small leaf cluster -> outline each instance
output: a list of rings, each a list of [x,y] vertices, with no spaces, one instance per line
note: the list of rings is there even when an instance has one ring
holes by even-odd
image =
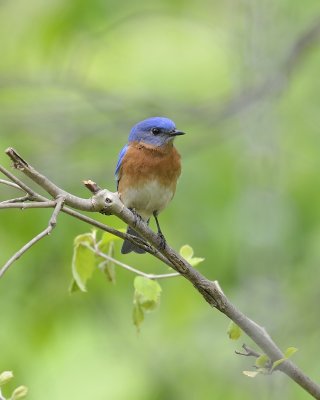
[[[113,258],[114,252],[114,244],[115,240],[119,240],[119,238],[109,233],[104,232],[99,241],[97,238],[97,231],[92,231],[92,232],[79,235],[74,239],[74,244],[72,262],[72,274],[73,278],[69,290],[71,293],[79,290],[83,292],[87,291],[87,281],[92,278],[93,273],[98,269],[102,271],[110,282],[115,283],[115,267],[113,262],[105,259],[96,254],[96,251],[102,252]]]
[[[181,247],[179,252],[182,257],[193,267],[195,267],[206,259],[199,257],[193,257],[194,253],[194,251],[192,247],[190,245],[186,244]]]
[[[260,374],[270,374],[282,363],[289,358],[299,350],[294,347],[288,347],[284,353],[284,357],[273,362],[270,359],[266,354],[262,354],[256,358],[255,365],[256,370],[252,371],[243,371],[243,374],[249,377],[253,378]],[[242,336],[242,331],[238,325],[231,320],[228,327],[227,332],[228,335],[231,340],[237,340]],[[245,354],[248,355],[250,354]]]
[[[91,232],[82,234],[77,236],[74,240],[72,263],[72,280],[69,289],[71,293],[78,291],[87,292],[87,282],[92,278],[94,271],[101,270],[106,276],[111,283],[115,283],[116,278],[115,273],[115,263],[121,266],[123,264],[114,259],[114,251],[115,241],[120,239],[109,233],[104,232],[99,239],[95,230]],[[153,311],[158,307],[160,302],[161,286],[155,279],[151,279],[145,274],[140,271],[132,269],[138,274],[134,280],[133,313],[133,322],[139,332],[139,330],[146,313]],[[204,258],[194,257],[194,252],[191,246],[185,245],[180,248],[180,253],[193,267],[204,261]],[[109,260],[101,256],[101,253],[108,256]]]
[[[139,332],[141,323],[143,322],[145,313],[153,311],[157,308],[160,302],[161,287],[157,281],[141,276],[137,276],[134,280],[134,287],[133,312],[133,322]]]
[[[11,395],[7,400],[18,400],[26,397],[28,392],[28,388],[25,386],[21,385],[14,389]],[[3,386],[9,382],[14,376],[12,372],[13,371],[5,371],[0,374],[0,399],[2,400],[6,400],[3,396],[1,390],[2,386]]]
[[[297,348],[293,347],[289,347],[285,350],[284,355],[284,357],[273,362],[270,359],[266,354],[263,354],[258,357],[255,362],[255,366],[256,370],[254,371],[243,371],[243,374],[249,377],[253,378],[257,376],[259,374],[270,374],[281,364],[295,354],[298,350]]]

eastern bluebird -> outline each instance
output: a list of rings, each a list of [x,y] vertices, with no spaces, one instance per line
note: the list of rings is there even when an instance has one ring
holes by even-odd
[[[115,174],[117,182],[117,188],[120,198],[124,205],[132,210],[148,223],[151,216],[153,215],[157,224],[158,234],[163,240],[165,240],[160,228],[157,216],[167,205],[173,197],[175,192],[177,180],[181,173],[180,156],[173,145],[173,141],[176,136],[185,134],[184,132],[177,130],[173,121],[167,118],[161,117],[152,117],[137,123],[132,129],[129,136],[128,143],[121,150],[116,168]],[[136,246],[129,241],[125,240],[122,247],[121,252],[125,254],[133,251],[137,253],[145,253],[145,251]],[[127,233],[140,237],[132,228],[128,227]]]

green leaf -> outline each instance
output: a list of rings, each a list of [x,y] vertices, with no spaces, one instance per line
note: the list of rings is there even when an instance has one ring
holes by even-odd
[[[94,229],[93,231],[89,233],[81,234],[75,237],[74,242],[74,246],[76,246],[80,244],[83,244],[94,245],[96,237],[96,232]]]
[[[155,309],[159,305],[160,299],[161,287],[158,282],[141,276],[137,276],[134,280],[134,286],[135,290],[134,301],[140,305],[144,311],[151,311]]]
[[[116,240],[120,240],[120,238],[108,232],[104,232],[100,240],[97,244],[98,249],[103,253],[107,253],[109,249],[110,243],[114,242]]]
[[[11,371],[3,371],[0,375],[0,386],[4,385],[5,384],[13,378],[13,372]]]
[[[86,283],[91,277],[94,271],[95,267],[95,255],[93,251],[88,248],[87,242],[83,241],[78,241],[75,245],[73,254],[72,263],[72,273],[75,283],[72,283],[70,288],[72,293],[75,288],[75,284],[78,286],[81,291],[86,292]]]
[[[251,378],[255,378],[260,372],[261,371],[243,371],[243,374]]]
[[[188,261],[189,260],[193,257],[194,252],[192,247],[189,245],[183,245],[180,249],[179,254]]]
[[[25,386],[18,386],[13,392],[10,400],[17,400],[26,397],[28,392],[28,388]]]
[[[133,312],[133,321],[139,332],[140,326],[144,319],[144,313],[152,311],[159,305],[160,300],[161,286],[154,280],[149,279],[141,276],[137,276],[134,280],[134,289],[135,287],[133,305],[134,303]]]
[[[193,259],[192,257],[189,261],[190,265],[193,267],[197,266],[199,264],[205,260],[205,258],[195,257]]]
[[[135,326],[136,326],[138,331],[140,330],[140,326],[144,319],[144,312],[141,307],[139,303],[135,303],[133,309],[133,322]]]
[[[268,362],[269,362],[269,357],[265,354],[263,354],[257,358],[255,362],[255,366],[258,368],[265,368]]]
[[[287,359],[289,358],[298,351],[298,349],[294,347],[290,347],[288,348],[287,348],[284,354],[285,354],[285,357],[275,361],[272,365],[271,371],[273,371],[273,370]]]
[[[298,351],[298,349],[294,347],[290,347],[286,349],[285,353],[284,353],[286,358],[289,358]]]
[[[72,279],[68,290],[70,294],[74,293],[78,291],[80,291],[80,289],[75,280],[73,279]]]
[[[117,283],[116,282],[115,266],[112,262],[105,260],[105,261],[99,264],[99,269],[101,269],[109,282],[113,284]]]
[[[283,363],[286,359],[287,358],[282,358],[278,360],[277,360],[274,362],[273,362],[271,370],[272,371],[278,366]]]
[[[193,257],[194,253],[194,252],[193,248],[189,245],[185,245],[181,247],[179,251],[180,255],[193,267],[197,266],[199,264],[205,260],[204,258],[197,257]]]
[[[233,340],[238,340],[240,337],[242,333],[242,332],[239,326],[237,325],[232,321],[230,321],[227,331],[227,333],[230,339]]]
[[[103,258],[103,260],[98,266],[104,273],[106,276],[108,281],[114,284],[115,282],[115,265],[111,260],[107,260]],[[112,240],[109,244],[108,252],[108,256],[113,257],[114,255],[114,243]]]

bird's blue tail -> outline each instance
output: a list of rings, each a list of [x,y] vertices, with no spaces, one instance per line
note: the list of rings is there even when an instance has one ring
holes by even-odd
[[[146,253],[146,251],[140,248],[129,241],[128,240],[124,240],[121,250],[122,255],[123,254],[126,254],[132,252],[134,252],[140,254]],[[141,236],[135,231],[130,227],[128,225],[127,232],[129,234],[140,238]]]

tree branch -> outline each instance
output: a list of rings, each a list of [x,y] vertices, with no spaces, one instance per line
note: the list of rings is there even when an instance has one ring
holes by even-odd
[[[243,344],[242,348],[244,349],[245,353],[237,351],[234,352],[238,355],[250,357],[250,356],[253,357],[257,358],[261,356],[261,354],[250,348],[245,344]]]
[[[163,279],[175,277],[180,276],[180,274],[176,272],[175,273],[159,274],[155,274],[145,273],[124,263],[123,263],[107,254],[103,253],[96,247],[94,248],[90,246],[87,247],[92,250],[95,254],[108,261],[110,261],[119,266],[127,270],[136,274],[137,275],[142,276],[149,279]]]
[[[195,288],[210,305],[224,314],[238,325],[260,348],[273,362],[285,357],[284,354],[274,342],[265,329],[250,319],[235,307],[224,294],[217,281],[212,282],[195,269],[173,249],[167,244],[163,247],[158,235],[152,231],[144,221],[136,219],[133,213],[123,205],[117,194],[104,189],[99,190],[89,199],[84,199],[74,196],[59,188],[27,163],[11,148],[6,151],[13,161],[15,167],[24,173],[52,196],[56,198],[56,205],[48,227],[13,256],[1,270],[0,277],[9,266],[35,243],[50,232],[55,225],[57,215],[61,211],[123,238],[127,238],[139,246],[145,249],[171,267],[178,273],[190,281]],[[138,241],[127,235],[79,213],[71,208],[62,207],[63,202],[70,207],[81,210],[100,212],[114,215],[133,228],[144,238],[145,242]],[[315,398],[320,400],[320,386],[303,373],[291,360],[286,360],[276,368],[283,372]],[[49,201],[44,197],[39,195],[23,184],[15,177],[11,178],[1,166],[0,171],[4,171],[5,175],[29,194],[37,201]]]
[[[0,203],[0,209],[16,208],[23,209],[21,210],[28,208],[50,208],[55,207],[56,203],[55,201],[39,202],[29,202],[31,203],[23,202],[16,202],[14,201],[18,199],[13,199],[13,201],[8,200]]]
[[[6,180],[0,179],[0,184],[3,184],[8,186],[13,187],[17,189],[22,190],[20,186],[12,182]]]
[[[0,204],[1,205],[9,203],[22,203],[28,201],[30,199],[29,195],[26,195],[21,197],[9,199],[4,201],[1,201]]]
[[[18,251],[14,254],[0,270],[0,279],[11,265],[36,243],[44,237],[50,234],[56,225],[58,215],[61,210],[63,205],[64,199],[63,197],[58,197],[55,203],[55,207],[51,217],[49,221],[48,227],[41,232],[31,240],[27,243]],[[18,204],[13,204],[16,205]]]
[[[93,211],[100,212],[104,214],[110,214],[110,210],[106,207],[108,202],[112,202],[109,196],[117,200],[119,208],[124,208],[124,206],[118,198],[117,193],[113,193],[107,190],[98,190],[96,194],[89,199],[85,199],[74,196],[60,188],[40,173],[23,159],[13,148],[7,148],[6,153],[13,162],[14,167],[18,169],[54,197],[61,196],[65,197],[65,205],[69,206],[82,211]],[[155,248],[151,246],[140,238],[119,231],[113,228],[107,226],[79,213],[71,208],[64,207],[62,211],[77,218],[123,239],[126,239],[139,246],[149,253],[153,255],[172,268],[172,263]],[[48,201],[48,199],[35,192],[4,168],[0,166],[0,171],[4,173],[8,178],[12,180],[30,195],[32,199],[42,201]],[[84,182],[85,186],[93,193],[95,183],[89,180]],[[129,210],[128,211],[131,215],[132,226],[136,227],[136,219],[134,214]]]

